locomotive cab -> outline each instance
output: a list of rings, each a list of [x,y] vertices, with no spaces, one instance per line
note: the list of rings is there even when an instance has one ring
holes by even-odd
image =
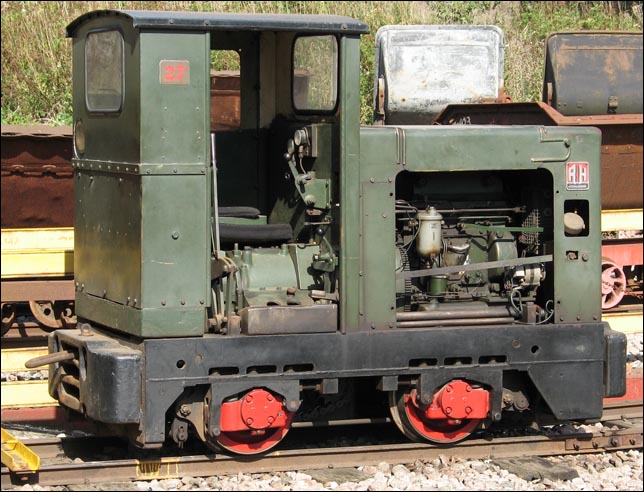
[[[96,11],[81,16],[67,27],[73,41],[75,278],[78,330],[57,330],[49,338],[50,394],[67,407],[123,433],[137,446],[152,449],[171,439],[181,447],[191,435],[213,447],[243,454],[263,453],[279,443],[291,427],[302,422],[369,421],[386,416],[410,439],[452,444],[510,413],[562,421],[600,418],[603,397],[623,394],[625,384],[625,339],[600,321],[599,290],[599,132],[593,128],[377,126],[360,128],[360,35],[368,32],[365,23],[344,17],[116,11]],[[223,110],[211,101],[211,61],[225,50],[239,59],[239,105],[233,125],[212,125]]]

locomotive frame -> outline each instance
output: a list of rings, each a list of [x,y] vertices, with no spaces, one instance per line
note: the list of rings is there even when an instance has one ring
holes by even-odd
[[[49,336],[50,392],[62,405],[123,432],[137,447],[159,447],[170,437],[181,447],[191,433],[210,445],[245,454],[263,453],[282,440],[293,421],[313,412],[321,400],[350,396],[350,409],[370,415],[385,394],[394,422],[411,439],[450,444],[512,412],[561,421],[599,419],[604,396],[621,396],[625,390],[625,337],[600,321],[600,133],[594,128],[359,126],[359,43],[368,26],[353,19],[332,16],[238,15],[170,12],[98,11],[83,15],[67,27],[73,40],[75,281],[78,330],[58,330]],[[407,247],[419,234],[425,214],[400,220],[400,202],[419,202],[434,192],[475,212],[480,201],[489,209],[483,221],[453,209],[443,210],[445,234],[459,230],[451,249],[472,248],[471,260],[443,261],[443,252],[404,256],[395,237]],[[234,49],[241,54],[241,129],[209,135],[209,59],[214,49]],[[544,210],[551,219],[535,226],[515,222],[526,215],[525,205]],[[584,169],[583,187],[570,186],[570,162]],[[564,216],[572,213],[584,221],[584,232],[571,232]],[[540,233],[540,240],[525,247],[515,236]],[[335,77],[316,79],[319,66],[337,70]],[[311,64],[306,70],[292,62],[293,52]],[[304,73],[306,84],[294,82]],[[451,231],[445,223],[459,221]]]

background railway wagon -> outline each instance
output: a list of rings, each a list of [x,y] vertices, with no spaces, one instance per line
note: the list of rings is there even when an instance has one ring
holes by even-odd
[[[58,328],[73,321],[74,288],[73,283],[73,185],[71,161],[72,151],[71,127],[25,126],[10,126],[2,125],[1,161],[2,293],[2,334],[5,335],[12,325],[27,330],[36,327],[35,323],[27,318],[35,319],[40,327],[47,329]]]

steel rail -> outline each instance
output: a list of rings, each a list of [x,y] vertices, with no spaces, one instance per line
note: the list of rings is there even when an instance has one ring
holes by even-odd
[[[499,458],[522,456],[545,456],[590,453],[642,448],[643,442],[642,421],[626,421],[616,429],[605,429],[591,433],[579,433],[545,436],[540,436],[470,439],[449,447],[406,442],[383,445],[354,446],[331,448],[277,450],[262,456],[243,457],[218,454],[199,454],[179,457],[173,456],[147,460],[133,459],[92,460],[84,461],[78,458],[70,462],[63,462],[61,455],[77,446],[94,447],[82,440],[95,438],[50,439],[24,442],[43,456],[40,470],[36,473],[18,475],[10,473],[6,467],[2,468],[1,485],[3,490],[26,484],[52,485],[91,484],[106,482],[115,482],[220,475],[228,475],[240,473],[257,473],[328,468],[344,468],[378,464],[383,461],[397,463],[412,463],[418,460],[430,461],[441,456],[454,456],[464,459]],[[621,412],[625,413],[641,402],[631,401],[622,405]],[[125,444],[120,444],[121,451],[126,449]]]
[[[603,414],[601,420],[603,422],[617,423],[619,421],[626,421],[632,419],[642,419],[644,411],[642,405],[642,400],[620,400],[616,401],[604,401],[603,408]]]

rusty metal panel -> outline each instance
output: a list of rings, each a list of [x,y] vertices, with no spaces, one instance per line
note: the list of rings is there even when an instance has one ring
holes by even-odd
[[[1,161],[1,228],[34,228],[71,227],[73,223],[73,182],[71,162],[72,152],[72,132],[70,127],[23,126],[2,125]]]
[[[236,130],[240,128],[240,75],[239,71],[211,71],[210,76],[210,131],[231,130]]]
[[[22,281],[18,280],[2,281],[2,302],[17,302],[47,300],[74,300],[75,296],[75,291],[74,280],[38,280]]]
[[[619,209],[642,208],[644,203],[643,194],[643,180],[642,171],[643,145],[642,123],[638,124],[610,125],[596,125],[602,132],[601,166],[602,170],[602,209]]]
[[[504,37],[503,32],[495,26],[417,25],[413,26],[385,26],[379,29],[376,36],[376,68],[375,101],[382,101],[382,106],[377,106],[387,124],[422,124],[432,123],[433,119],[448,103],[477,103],[487,100],[499,100],[503,93]],[[384,97],[377,96],[384,91]]]
[[[642,91],[643,75],[642,46],[642,32],[600,32],[586,31],[584,32],[562,32],[550,34],[546,42],[546,61],[542,100],[550,104],[562,114],[568,116],[578,115],[627,114],[642,113],[643,104]]]

